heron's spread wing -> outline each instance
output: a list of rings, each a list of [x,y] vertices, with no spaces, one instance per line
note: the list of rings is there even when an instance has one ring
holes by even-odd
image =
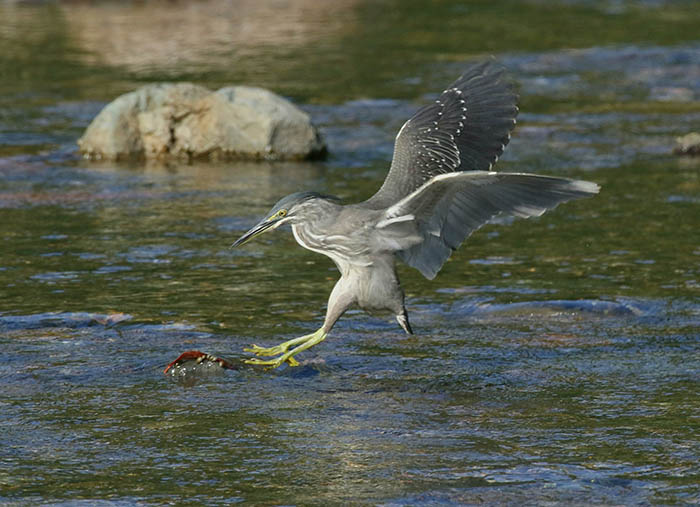
[[[516,105],[517,97],[513,91],[511,83],[505,79],[503,70],[488,60],[470,68],[432,103],[422,108],[404,124],[396,139],[392,164],[384,183],[377,193],[363,204],[369,208],[380,209],[388,207],[409,194],[436,175],[458,171],[480,170],[485,171],[490,170],[510,140],[510,133],[514,126],[518,110]]]
[[[528,174],[473,171],[472,172],[444,174],[435,177],[386,210],[376,228],[389,230],[393,227],[405,227],[409,221],[415,225],[414,234],[423,239],[397,252],[398,256],[429,279],[433,279],[452,252],[473,232],[500,213],[523,217],[538,216],[561,203],[574,199],[593,195],[599,191],[598,185],[584,181]]]

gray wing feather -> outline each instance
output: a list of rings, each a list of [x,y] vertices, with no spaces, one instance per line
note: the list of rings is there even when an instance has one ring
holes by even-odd
[[[510,82],[504,76],[504,71],[492,62],[488,61],[470,68],[432,103],[422,108],[404,124],[396,139],[393,158],[390,170],[382,186],[376,194],[362,204],[367,208],[380,209],[388,207],[415,190],[434,176],[457,171],[480,170],[489,171],[508,144],[518,111],[516,104],[517,97]]]
[[[473,232],[501,213],[521,217],[538,216],[561,203],[574,199],[591,196],[599,191],[598,185],[584,181],[529,174],[475,171],[464,173],[454,173],[437,176],[386,210],[383,218],[384,228],[389,233],[398,217],[411,217],[415,235],[423,239],[419,242],[415,241],[407,248],[397,251],[397,255],[409,265],[417,269],[428,279],[433,279],[454,250]],[[406,228],[407,220],[395,223]]]

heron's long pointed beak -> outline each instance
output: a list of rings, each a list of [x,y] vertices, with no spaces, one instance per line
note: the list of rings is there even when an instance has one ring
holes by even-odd
[[[248,231],[231,245],[231,248],[236,248],[234,247],[240,246],[246,243],[270,229],[277,222],[273,220],[264,220],[257,224]]]

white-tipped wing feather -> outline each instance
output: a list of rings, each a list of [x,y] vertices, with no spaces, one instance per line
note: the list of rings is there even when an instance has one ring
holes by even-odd
[[[502,68],[489,61],[471,67],[433,102],[422,108],[405,123],[397,135],[392,163],[388,174],[382,186],[375,195],[363,203],[367,209],[385,209],[415,190],[435,176],[446,173],[476,170],[489,171],[508,144],[518,111],[516,95]]]
[[[395,224],[405,230],[409,216],[415,232],[423,240],[397,252],[398,256],[429,279],[433,279],[452,252],[473,232],[501,213],[521,217],[539,216],[563,202],[596,194],[599,190],[598,185],[584,181],[529,174],[473,171],[438,175],[387,209],[379,223],[380,229],[390,235]]]

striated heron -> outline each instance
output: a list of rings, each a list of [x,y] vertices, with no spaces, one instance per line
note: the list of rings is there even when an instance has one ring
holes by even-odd
[[[524,173],[493,172],[493,167],[509,141],[518,111],[513,87],[501,68],[489,61],[471,67],[433,102],[422,108],[402,126],[396,138],[392,163],[384,183],[372,197],[361,203],[344,205],[335,197],[314,192],[297,192],[281,199],[262,220],[234,243],[234,248],[284,224],[290,224],[296,240],[302,247],[331,257],[342,275],[331,292],[324,323],[316,332],[267,348],[255,345],[244,350],[259,356],[277,356],[270,359],[250,358],[246,363],[276,367],[286,362],[292,366],[299,365],[294,356],[325,339],[340,316],[354,304],[365,310],[391,312],[406,333],[412,333],[395,264],[397,258],[420,271],[427,279],[433,279],[451,254],[473,232],[500,213],[525,218],[539,215],[563,202],[596,194],[600,187],[590,182]]]

